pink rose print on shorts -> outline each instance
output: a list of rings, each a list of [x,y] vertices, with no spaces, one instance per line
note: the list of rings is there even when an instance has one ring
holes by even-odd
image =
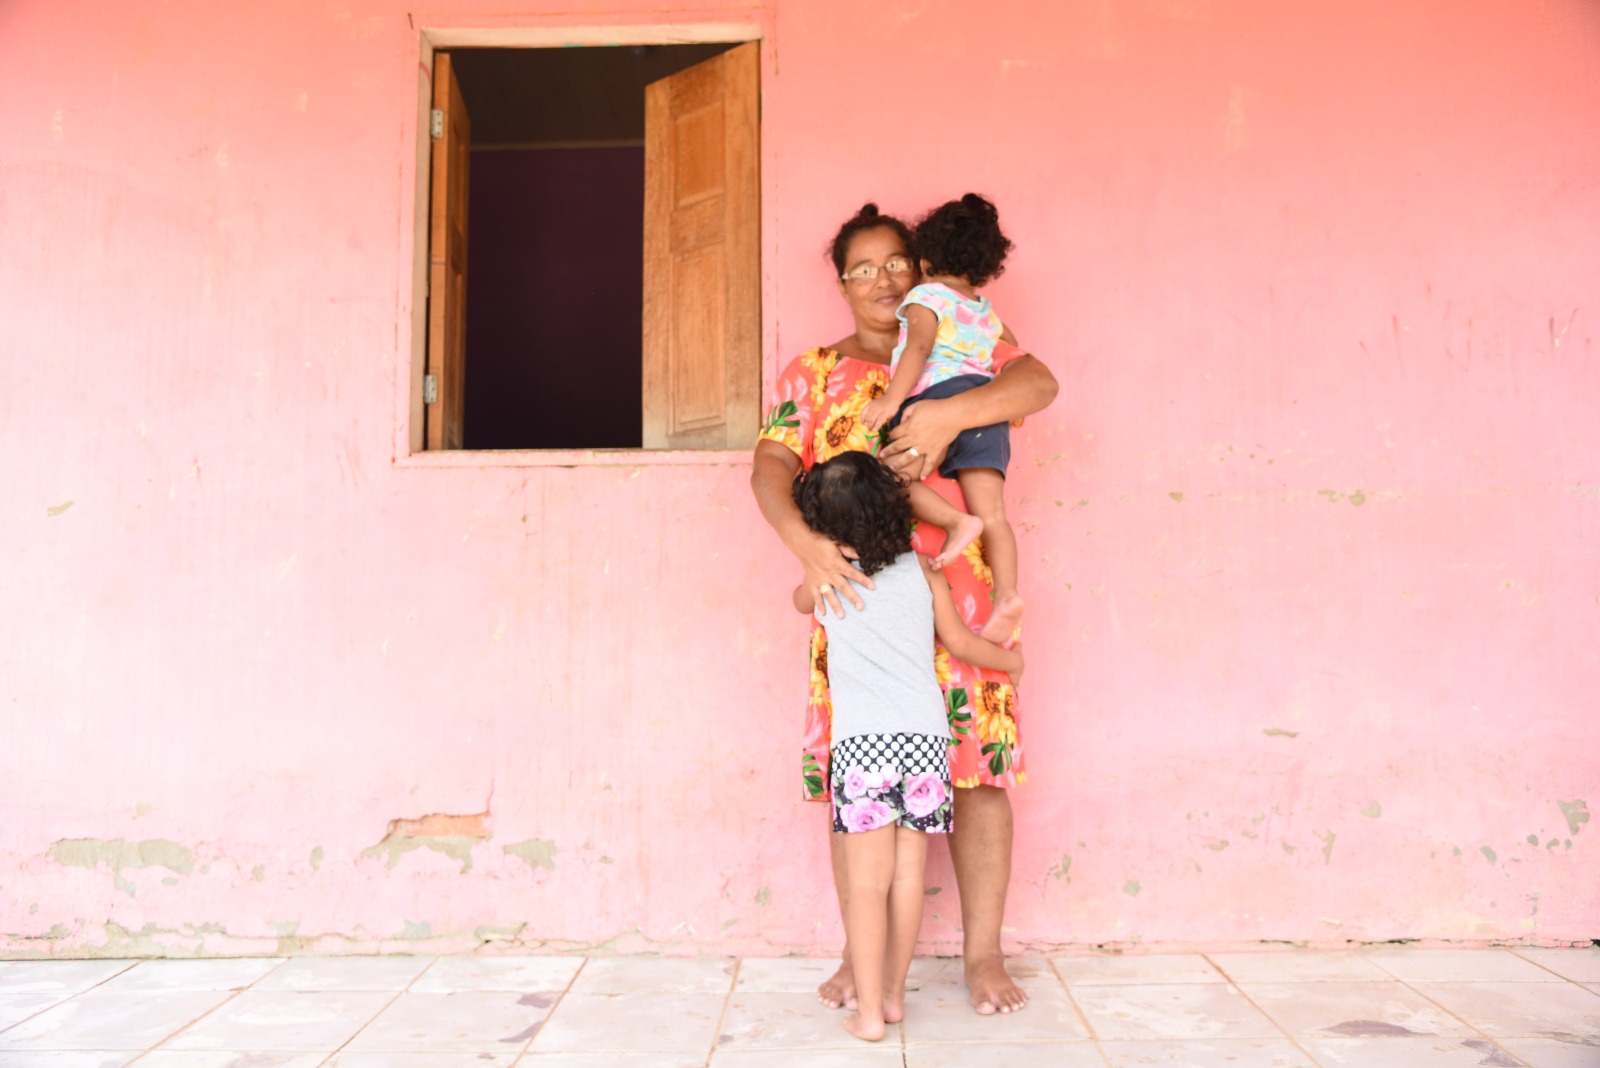
[[[946,790],[939,774],[935,772],[926,772],[911,776],[907,779],[903,795],[906,810],[913,818],[922,818],[938,809],[946,800]]]
[[[853,801],[862,797],[867,791],[867,775],[863,768],[856,766],[852,766],[845,772],[843,780],[843,788],[846,797]]]
[[[866,773],[865,780],[866,790],[869,796],[876,797],[900,781],[900,774],[898,769],[888,766],[880,766],[874,770]]]
[[[844,824],[848,832],[855,833],[875,830],[888,824],[893,820],[894,814],[888,805],[880,801],[871,800],[853,802],[841,810]]]

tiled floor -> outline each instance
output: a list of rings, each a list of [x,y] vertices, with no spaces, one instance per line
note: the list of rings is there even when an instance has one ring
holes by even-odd
[[[958,961],[920,957],[914,964],[905,1022],[877,1047],[850,1038],[812,992],[832,964],[804,959],[524,958],[325,958],[170,961],[0,962],[0,1067],[11,1068],[450,1068],[461,1066],[544,1068],[957,1068],[1132,1068],[1146,1065],[1245,1068],[1397,1068],[1465,1065],[1600,1068],[1600,950],[1384,948],[1336,952],[1292,951],[1175,955],[1022,957],[1011,961],[1013,973],[1032,998],[1027,1009],[1011,1016],[979,1017],[968,1007]]]

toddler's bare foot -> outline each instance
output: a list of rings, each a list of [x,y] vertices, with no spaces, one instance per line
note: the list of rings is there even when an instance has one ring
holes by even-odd
[[[846,1007],[853,1009],[856,1007],[856,994],[854,984],[852,967],[848,961],[843,961],[835,974],[818,986],[818,996],[822,1004],[831,1009]]]
[[[1002,644],[1012,639],[1015,635],[1024,611],[1024,601],[1017,592],[1013,591],[1002,596],[997,597],[988,621],[978,635],[997,644]]]
[[[981,535],[983,528],[982,520],[972,515],[964,515],[961,520],[949,527],[945,528],[947,536],[941,551],[932,561],[932,567],[936,570],[940,570],[960,557],[963,550]]]
[[[885,1035],[887,1030],[884,1020],[880,1018],[874,1021],[864,1019],[859,1012],[848,1015],[843,1022],[844,1028],[852,1035],[865,1041],[874,1042],[880,1041]]]

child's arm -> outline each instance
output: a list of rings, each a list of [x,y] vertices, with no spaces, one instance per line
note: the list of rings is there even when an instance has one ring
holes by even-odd
[[[806,583],[802,582],[795,587],[792,596],[793,604],[797,611],[808,615],[814,613],[816,602],[812,592]]]
[[[918,559],[933,595],[935,631],[953,658],[973,666],[1006,672],[1010,675],[1013,685],[1019,684],[1023,669],[1023,659],[1020,647],[1005,649],[973,633],[962,620],[955,606],[947,579],[932,569],[928,559],[919,555]]]
[[[875,432],[900,409],[922,375],[937,335],[938,317],[931,309],[921,305],[911,305],[905,309],[907,338],[905,346],[884,395],[865,406],[861,416],[861,424],[870,432]]]

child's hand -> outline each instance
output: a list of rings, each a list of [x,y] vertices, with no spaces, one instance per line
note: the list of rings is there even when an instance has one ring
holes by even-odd
[[[863,409],[860,417],[860,421],[863,427],[870,432],[876,433],[880,428],[893,414],[889,402],[882,398],[878,398],[868,403]]]
[[[1022,647],[1020,641],[1013,646],[1011,651],[1015,653],[1017,658],[1017,665],[1015,670],[1008,672],[1011,683],[1014,689],[1020,689],[1020,683],[1022,678],[1024,665],[1022,655]]]

